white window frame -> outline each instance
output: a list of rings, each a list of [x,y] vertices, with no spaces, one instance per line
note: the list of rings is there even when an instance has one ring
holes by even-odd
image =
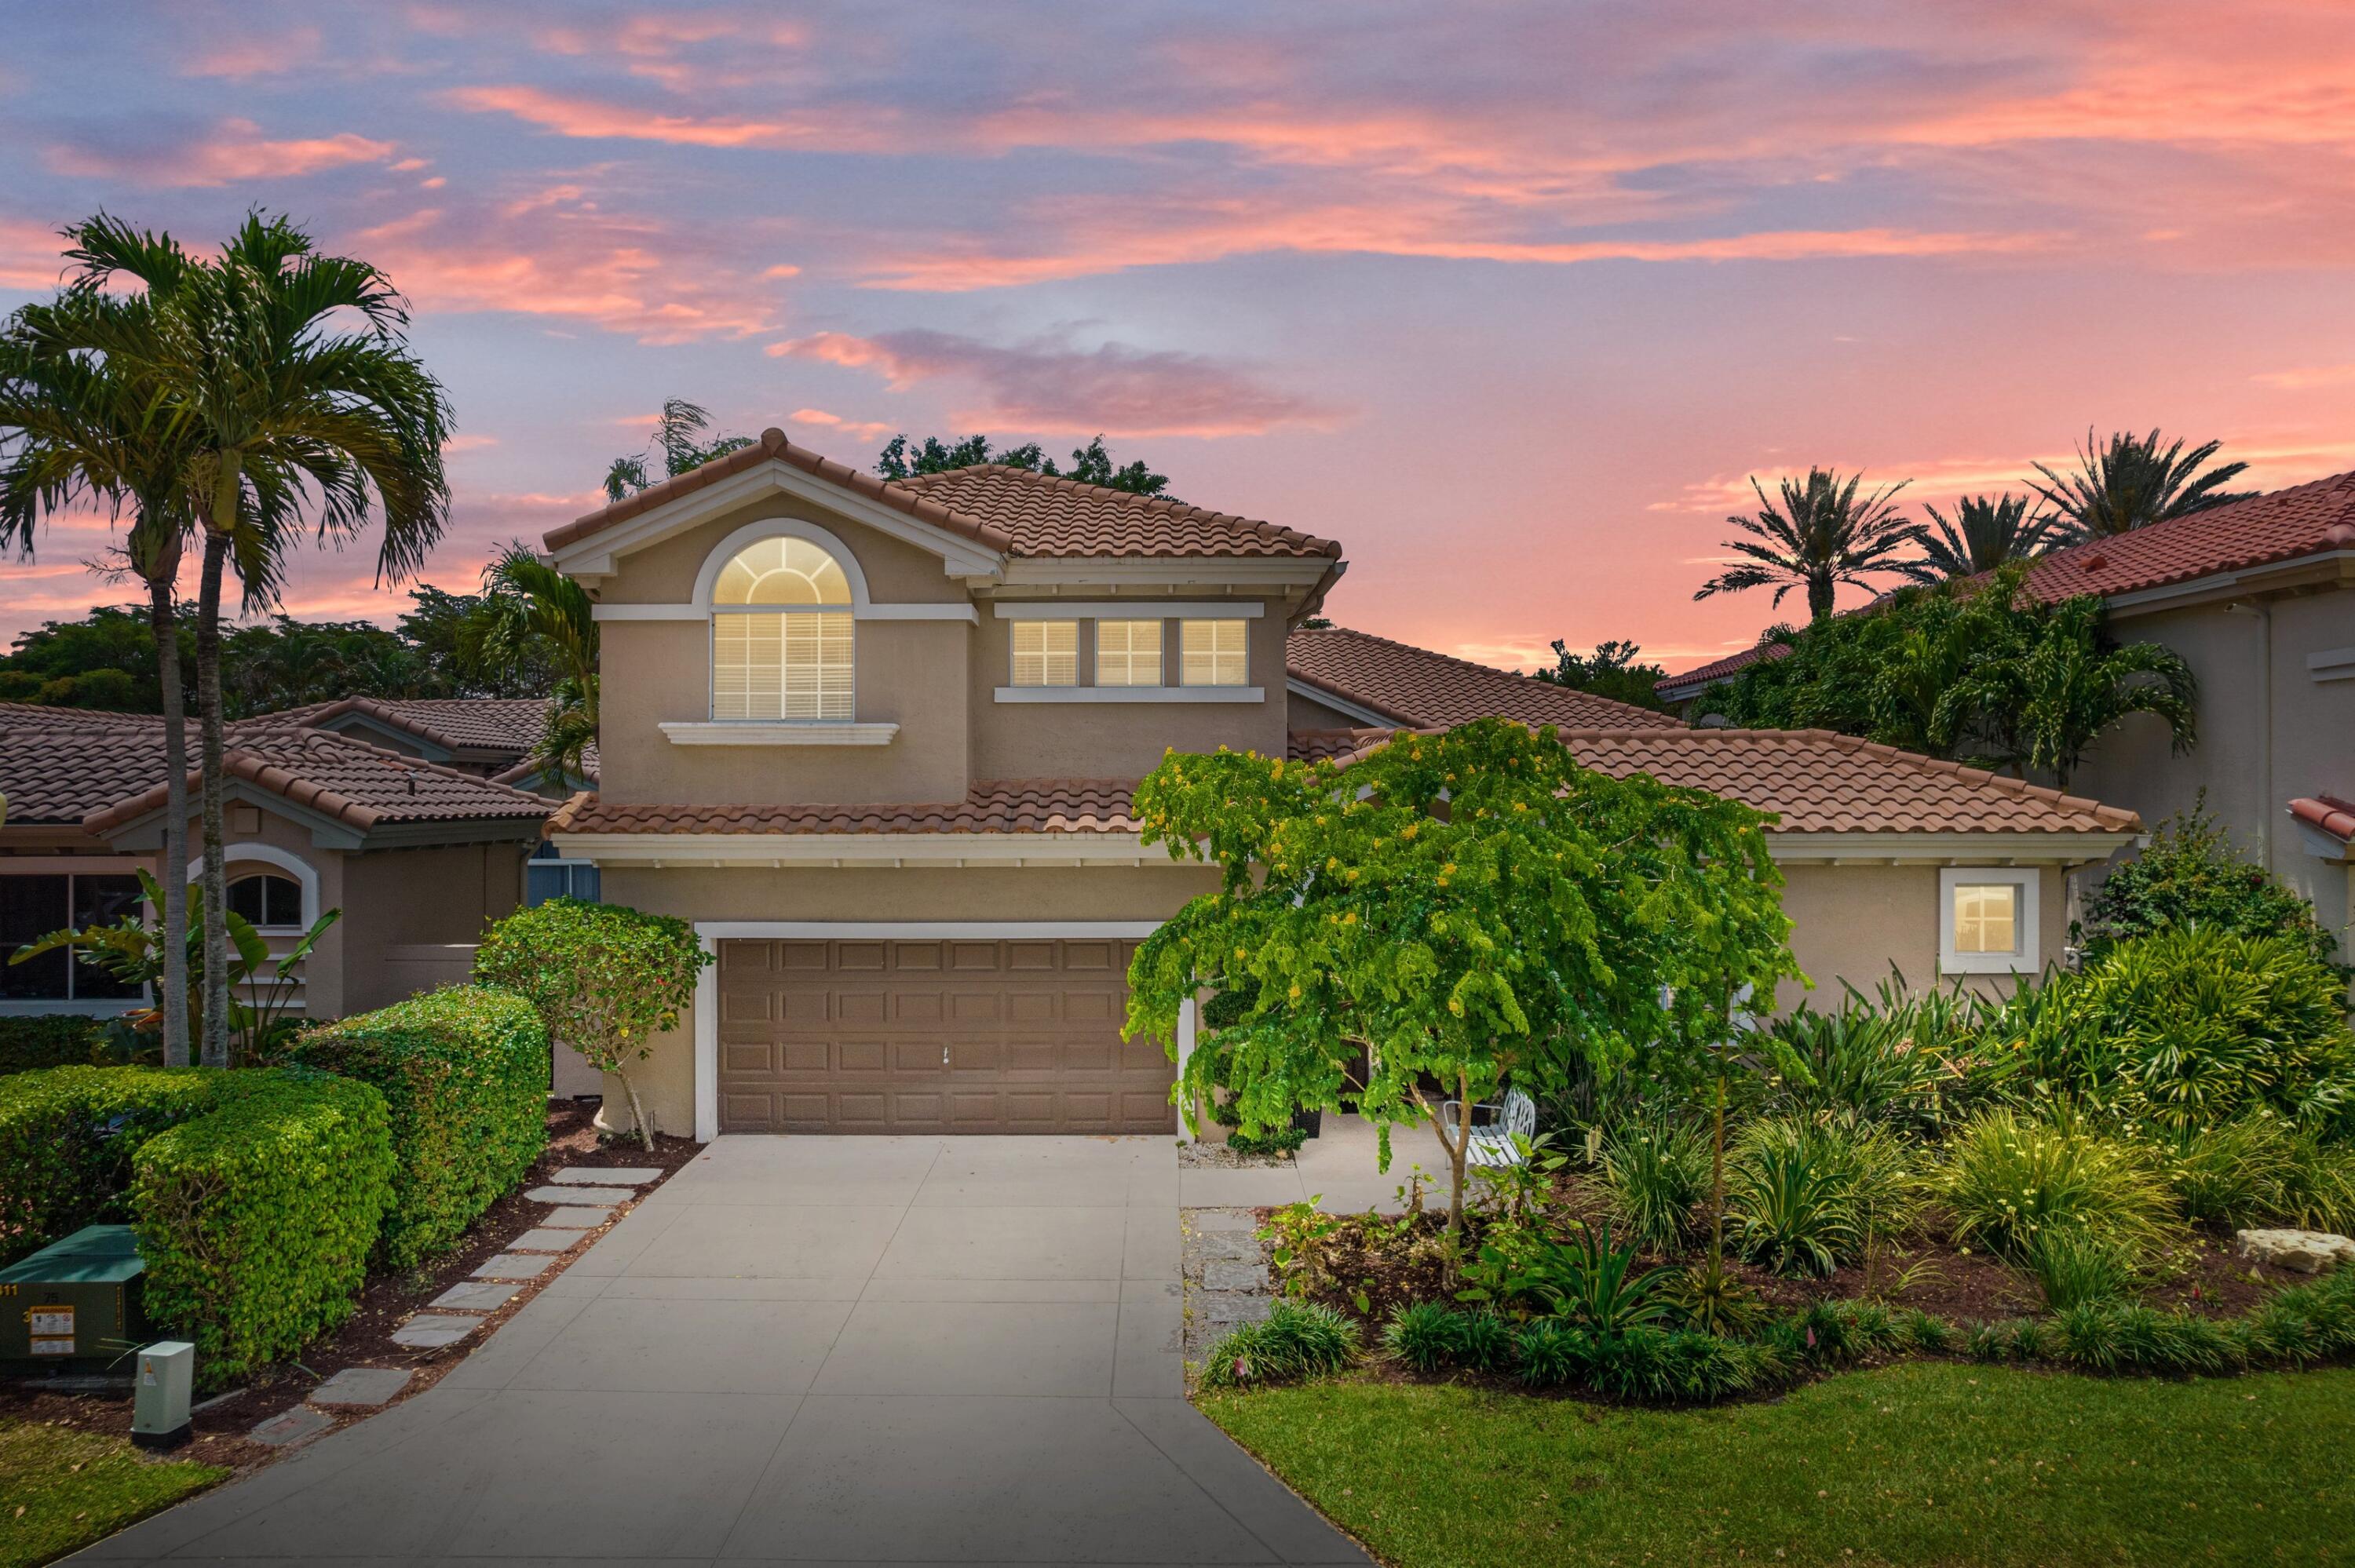
[[[240,863],[253,863],[266,866],[294,880],[301,888],[302,923],[296,927],[268,927],[269,934],[295,934],[309,929],[321,916],[320,880],[316,870],[292,852],[263,842],[235,842],[223,847],[225,866],[233,868]],[[186,879],[191,886],[201,880],[203,864],[201,857],[189,861]]]
[[[1249,619],[1238,616],[1218,615],[1214,616],[1191,616],[1181,619],[1178,641],[1178,683],[1182,687],[1196,690],[1241,690],[1249,688],[1250,677],[1251,642]],[[1230,623],[1240,628],[1242,635],[1241,679],[1232,682],[1215,681],[1196,682],[1187,679],[1187,631],[1194,626],[1214,627]],[[1214,648],[1209,655],[1214,666],[1220,655]]]
[[[1029,618],[1009,622],[1007,631],[1007,680],[1014,688],[1028,691],[1066,691],[1079,688],[1083,657],[1081,619],[1071,617]],[[1050,679],[1050,662],[1056,655],[1044,645],[1050,630],[1068,626],[1071,634],[1071,679],[1060,681]],[[1018,661],[1025,657],[1018,644],[1024,630],[1038,629],[1041,641],[1039,680],[1027,682],[1020,679]]]
[[[1946,974],[1994,974],[2033,973],[2041,971],[2041,869],[2033,866],[1948,866],[1940,869],[1938,926],[1941,972]],[[2016,888],[2015,928],[2020,945],[2015,953],[1966,953],[1956,950],[1955,894],[1962,885],[2010,885]]]
[[[1099,617],[1094,621],[1094,684],[1123,690],[1157,689],[1167,684],[1167,620],[1160,616],[1140,615]],[[1152,627],[1154,678],[1149,681],[1105,680],[1104,630],[1107,626]],[[1133,631],[1130,645],[1114,656],[1124,663],[1127,673],[1134,674],[1140,654],[1135,647]]]
[[[708,555],[698,573],[693,602],[708,620],[706,723],[712,726],[845,726],[854,725],[858,709],[857,620],[870,607],[868,588],[859,562],[837,535],[822,526],[798,519],[775,518],[751,523],[732,532]],[[717,713],[718,641],[720,617],[741,614],[841,614],[850,621],[852,638],[849,714],[833,716],[804,718],[758,716],[721,718]],[[719,579],[731,562],[752,546],[779,538],[799,540],[826,553],[842,572],[850,596],[847,604],[797,606],[716,604],[713,599]]]
[[[67,1015],[110,1018],[153,1005],[153,987],[143,987],[139,996],[128,998],[0,998],[0,1016]],[[118,860],[97,856],[27,856],[0,861],[0,875],[46,876],[133,875],[149,865],[137,860]],[[78,955],[67,954],[69,978],[80,962]],[[152,922],[156,914],[143,904],[141,907]],[[71,919],[71,893],[69,887],[67,918]],[[5,963],[9,954],[0,951],[0,963]]]

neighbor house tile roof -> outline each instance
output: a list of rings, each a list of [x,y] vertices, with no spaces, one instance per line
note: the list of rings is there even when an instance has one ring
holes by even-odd
[[[546,833],[1135,833],[1140,829],[1130,804],[1133,782],[1092,779],[1032,779],[977,782],[963,800],[939,803],[849,805],[643,805],[604,801],[585,792],[570,798],[546,824]]]
[[[2287,806],[2294,818],[2325,834],[2347,843],[2355,844],[2355,802],[2328,792],[2310,797],[2293,799]]]
[[[292,725],[325,728],[346,715],[364,715],[391,727],[455,750],[482,750],[521,755],[536,746],[546,726],[548,702],[541,698],[464,698],[408,699],[354,696],[260,715],[232,724],[231,732],[287,727]]]
[[[142,728],[124,726],[78,727],[68,722],[53,728],[0,727],[0,796],[6,797],[6,824],[11,827],[79,825],[86,815],[110,805],[164,774],[164,742],[160,723]]]
[[[1290,632],[1284,644],[1288,676],[1412,727],[1451,726],[1490,715],[1529,724],[1586,728],[1645,726],[1683,727],[1673,716],[1358,631],[1334,628]]]
[[[2041,558],[2027,577],[2030,595],[2051,602],[2086,593],[2110,597],[2291,560],[2331,550],[2355,550],[2355,471],[2074,546]]]
[[[546,547],[557,550],[725,479],[775,461],[792,464],[865,497],[1006,554],[1030,556],[1271,556],[1339,557],[1339,545],[1263,522],[993,464],[901,481],[886,481],[793,445],[773,427],[752,444],[547,533]]]
[[[1779,642],[1761,643],[1699,667],[1664,677],[1656,683],[1656,690],[1666,700],[1678,700],[1717,682],[1732,676],[1759,662],[1787,657],[1792,651],[1787,643]]]
[[[1776,832],[1817,833],[2131,832],[2140,826],[2137,814],[2053,789],[1823,730],[1656,729],[1562,732],[1560,738],[1583,766],[1618,778],[1642,772],[1666,785],[1702,789],[1780,817]],[[1377,737],[1344,761],[1388,740]]]

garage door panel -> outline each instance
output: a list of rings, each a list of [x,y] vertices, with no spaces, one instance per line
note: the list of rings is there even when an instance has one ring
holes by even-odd
[[[1118,1040],[1132,941],[1025,939],[1020,941],[724,941],[720,945],[719,1102],[722,1130],[816,1132],[1167,1132],[1176,1125],[1167,1093],[1173,1068],[1157,1047]]]

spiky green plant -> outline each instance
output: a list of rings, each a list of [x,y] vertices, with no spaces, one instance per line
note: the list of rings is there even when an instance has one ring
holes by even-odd
[[[1764,587],[1772,587],[1776,607],[1793,588],[1804,590],[1813,621],[1830,617],[1839,584],[1869,585],[1872,577],[1900,571],[1898,554],[1913,537],[1913,527],[1891,500],[1905,481],[1859,497],[1862,473],[1843,478],[1835,471],[1811,468],[1804,481],[1785,477],[1779,484],[1779,500],[1770,500],[1754,477],[1751,482],[1761,505],[1755,516],[1731,515],[1725,520],[1746,536],[1724,542],[1723,547],[1747,558],[1719,574],[1695,593],[1694,599]]]

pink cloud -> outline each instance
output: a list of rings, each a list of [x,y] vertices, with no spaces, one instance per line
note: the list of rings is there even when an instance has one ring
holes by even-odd
[[[765,352],[879,372],[893,390],[940,378],[978,388],[982,403],[952,414],[957,423],[1037,431],[1209,437],[1259,435],[1285,425],[1329,427],[1342,417],[1335,407],[1269,386],[1252,369],[1190,354],[1142,350],[1114,343],[1082,350],[1045,341],[1003,347],[931,330],[911,329],[864,337],[828,332],[772,344]]]
[[[318,27],[304,26],[282,30],[272,35],[227,38],[206,44],[181,63],[180,75],[235,79],[282,73],[316,56],[321,40]]]
[[[347,132],[315,137],[270,139],[250,120],[233,119],[221,122],[211,137],[192,139],[160,151],[115,152],[67,144],[49,147],[45,159],[51,171],[70,175],[115,179],[141,185],[195,187],[311,175],[356,164],[380,161],[393,154],[395,144]]]
[[[24,220],[0,217],[0,288],[41,291],[56,287],[65,268],[61,253],[65,243],[51,226]]]
[[[890,423],[849,420],[824,409],[803,407],[786,416],[789,421],[836,431],[862,441],[875,440],[897,428]]]
[[[479,112],[504,112],[554,133],[570,138],[632,140],[713,148],[766,148],[819,147],[840,150],[851,143],[843,122],[833,119],[745,118],[667,114],[580,97],[567,97],[527,85],[453,89],[441,96],[450,106]]]

